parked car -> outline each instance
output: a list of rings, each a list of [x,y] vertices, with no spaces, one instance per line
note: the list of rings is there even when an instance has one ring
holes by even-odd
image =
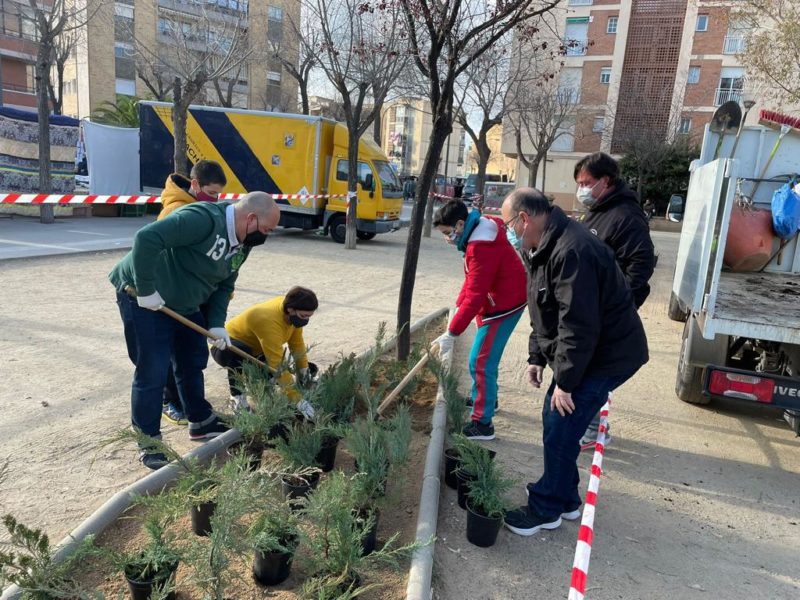
[[[677,222],[682,222],[685,208],[685,201],[683,197],[674,193],[669,200],[665,217],[668,221]]]

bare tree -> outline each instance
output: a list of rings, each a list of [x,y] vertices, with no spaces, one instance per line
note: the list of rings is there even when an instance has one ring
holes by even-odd
[[[168,101],[171,97],[171,86],[170,77],[166,70],[166,67],[158,60],[157,56],[146,56],[138,55],[135,62],[137,75],[152,94],[154,99],[160,101]]]
[[[511,0],[495,4],[481,2],[463,3],[458,1],[445,3],[432,0],[398,0],[404,10],[415,66],[427,81],[427,92],[431,104],[433,125],[428,149],[417,184],[398,303],[398,358],[404,361],[410,350],[410,313],[424,217],[429,193],[433,184],[443,147],[452,129],[453,108],[456,81],[472,64],[495,44],[516,28],[519,35],[533,40],[539,31],[535,26],[523,27],[552,10],[561,0]]]
[[[778,106],[785,104],[800,104],[800,81],[797,76],[800,66],[800,4],[795,0],[743,0],[731,15],[740,28],[740,34],[745,45],[740,57],[748,72],[749,83],[756,95],[770,100]]]
[[[257,54],[255,44],[251,43],[248,34],[248,17],[246,12],[226,12],[221,19],[211,6],[204,5],[191,15],[169,12],[161,13],[159,17],[159,30],[163,42],[153,48],[135,38],[135,50],[139,64],[146,65],[137,74],[151,91],[163,94],[167,81],[171,81],[172,116],[174,144],[174,170],[184,175],[188,174],[186,127],[189,106],[204,95],[208,84],[227,76],[232,77]]]
[[[78,39],[78,32],[73,29],[68,29],[56,40],[53,57],[54,79],[52,76],[48,82],[48,93],[53,113],[58,115],[63,114],[63,104],[64,74],[67,62],[74,52]]]
[[[84,3],[76,3],[69,0],[53,0],[49,3],[38,0],[26,0],[35,20],[39,41],[35,69],[38,127],[39,175],[39,192],[45,194],[52,190],[51,173],[51,157],[49,115],[51,111],[52,69],[60,47],[68,45],[65,40],[73,35],[74,31],[84,26],[96,13],[103,0],[88,0]],[[40,219],[42,223],[54,223],[53,205],[41,205],[40,210]]]
[[[279,61],[285,72],[297,82],[301,101],[301,113],[306,115],[310,113],[309,96],[309,86],[312,74],[317,64],[317,53],[320,46],[321,32],[309,19],[301,20],[301,23],[295,23],[294,19],[289,19],[290,35],[281,35],[280,39],[270,40],[268,44],[271,57]]]
[[[234,93],[236,85],[239,83],[242,74],[247,72],[247,64],[243,62],[225,76],[215,77],[212,82],[219,106],[229,108],[234,106]]]
[[[364,2],[357,0],[308,0],[309,18],[318,23],[321,33],[320,47],[316,49],[318,65],[341,97],[348,133],[348,206],[346,218],[346,249],[356,248],[357,227],[356,229],[359,141],[375,117],[376,105],[366,106],[370,91],[377,88],[381,90],[396,78],[405,63],[400,57],[406,52],[402,14],[396,6],[381,0]]]

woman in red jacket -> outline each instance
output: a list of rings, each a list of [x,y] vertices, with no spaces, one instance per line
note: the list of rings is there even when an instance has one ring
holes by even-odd
[[[490,440],[495,438],[492,418],[496,408],[498,367],[504,348],[526,305],[527,283],[525,269],[516,251],[506,239],[506,226],[501,219],[481,215],[476,209],[470,212],[461,200],[453,200],[444,205],[436,214],[433,225],[464,254],[465,280],[456,302],[456,311],[451,319],[446,333],[437,340],[441,351],[445,352],[452,348],[455,338],[467,328],[475,317],[478,329],[470,354],[469,367],[473,382],[471,395],[473,402],[471,422],[464,427],[463,434],[474,440]]]

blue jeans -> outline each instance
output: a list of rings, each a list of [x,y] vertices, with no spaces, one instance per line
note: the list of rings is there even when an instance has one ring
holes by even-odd
[[[174,373],[179,397],[190,423],[201,423],[209,419],[213,414],[212,408],[205,398],[203,372],[208,362],[208,349],[204,336],[190,329],[163,313],[138,307],[136,299],[123,292],[117,292],[117,302],[124,327],[124,332],[129,356],[135,367],[131,393],[132,424],[149,436],[159,436],[164,387],[171,369]],[[205,326],[203,315],[199,311],[186,317],[199,325]]]
[[[528,506],[542,518],[555,520],[561,513],[575,510],[581,505],[581,497],[578,488],[580,480],[577,465],[577,459],[580,452],[579,441],[592,419],[607,401],[609,392],[619,387],[634,374],[622,376],[596,377],[587,377],[572,391],[572,398],[575,408],[572,414],[567,414],[563,417],[555,410],[550,410],[551,399],[556,383],[552,382],[545,397],[542,412],[544,456],[544,473],[536,483],[528,486],[529,491]]]

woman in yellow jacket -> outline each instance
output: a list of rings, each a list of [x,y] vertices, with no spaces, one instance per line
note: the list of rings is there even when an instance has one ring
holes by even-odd
[[[225,327],[231,338],[231,344],[266,362],[273,373],[277,373],[283,361],[285,343],[293,358],[297,375],[300,380],[307,378],[309,373],[309,364],[302,330],[319,306],[315,292],[295,285],[286,294],[252,306],[226,323]],[[243,359],[229,350],[222,350],[212,347],[211,352],[213,358],[220,365],[227,368],[231,400],[234,411],[248,406],[244,393],[237,385],[237,378]],[[278,383],[284,388],[291,399],[296,400],[301,398],[291,374],[285,370],[278,375]],[[308,418],[313,417],[313,409],[304,401],[297,406]]]

